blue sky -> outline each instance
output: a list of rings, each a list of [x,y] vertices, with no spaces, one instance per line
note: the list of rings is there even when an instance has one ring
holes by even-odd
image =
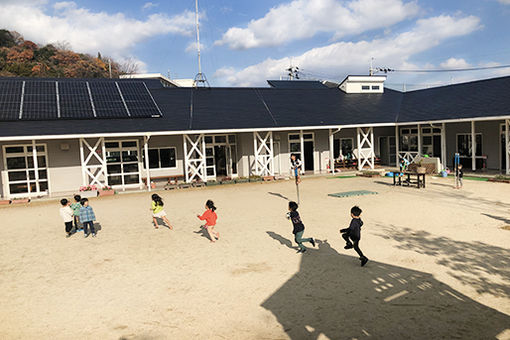
[[[375,58],[374,66],[402,69],[442,69],[510,64],[510,37],[509,33],[510,0],[346,0],[233,1],[229,0],[200,0],[201,21],[202,63],[204,72],[213,86],[265,86],[265,79],[277,79],[285,75],[284,69],[291,64],[302,68],[302,78],[340,80],[347,74],[367,74],[370,57]],[[141,71],[166,73],[175,78],[193,78],[197,72],[194,23],[194,0],[168,1],[86,1],[0,0],[0,26],[23,33],[26,38],[41,43],[66,41],[77,51],[95,54],[99,51],[118,60],[133,60],[139,63]],[[406,82],[406,89],[473,80],[510,74],[510,68],[460,73],[451,72],[428,74],[391,73],[386,82],[399,89]]]

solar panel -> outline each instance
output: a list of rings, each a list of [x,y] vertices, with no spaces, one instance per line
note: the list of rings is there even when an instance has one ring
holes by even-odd
[[[23,100],[23,107],[21,115],[21,119],[32,120],[37,120],[54,119],[58,118],[58,113],[56,93],[56,86],[54,81],[25,81]]]
[[[0,81],[0,120],[14,120],[19,118],[22,89],[23,81]]]
[[[41,120],[64,119],[80,119],[103,118],[158,117],[162,114],[144,82],[137,81],[83,80],[20,80],[0,79],[0,120]]]
[[[146,86],[144,82],[118,82],[119,87],[123,95],[124,100],[129,110],[129,112],[132,117],[148,117],[161,116],[161,113],[154,100],[152,96]]]
[[[64,82],[58,82],[58,89],[60,108],[60,118],[73,118],[77,119],[82,118],[93,118],[95,115],[88,89],[87,82],[83,81],[71,82]]]
[[[127,111],[123,100],[115,82],[90,82],[89,84],[94,104],[97,117],[104,118],[124,118],[129,117],[129,113]]]

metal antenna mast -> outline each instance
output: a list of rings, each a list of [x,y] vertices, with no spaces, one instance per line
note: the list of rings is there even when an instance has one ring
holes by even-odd
[[[209,84],[206,77],[202,72],[201,63],[200,39],[199,30],[199,17],[198,4],[198,0],[195,0],[196,10],[195,16],[196,26],[197,47],[198,59],[198,73],[195,77],[193,84],[194,87],[196,87],[200,84],[205,87],[205,86],[209,87]]]

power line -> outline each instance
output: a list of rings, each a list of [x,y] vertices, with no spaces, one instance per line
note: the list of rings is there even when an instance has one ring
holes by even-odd
[[[475,67],[469,68],[446,69],[402,69],[380,68],[376,68],[377,71],[386,73],[390,72],[413,73],[431,73],[438,72],[436,73],[447,72],[456,72],[473,71],[484,70],[495,69],[510,68],[510,65],[500,65],[498,66]]]

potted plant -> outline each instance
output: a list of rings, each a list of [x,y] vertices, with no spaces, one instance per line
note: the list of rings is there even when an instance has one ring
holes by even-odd
[[[88,185],[84,186],[81,186],[79,190],[82,197],[82,198],[86,198],[97,197],[98,195],[98,188],[94,185]]]
[[[249,179],[246,177],[240,177],[236,179],[235,178],[235,183],[245,183],[249,182]]]
[[[262,181],[262,180],[261,176],[253,175],[249,177],[249,182],[258,182]]]
[[[427,170],[422,164],[422,160],[421,160],[416,164],[418,165],[416,169],[416,172],[419,174],[425,174]]]
[[[498,175],[492,178],[488,178],[490,179],[487,181],[493,182],[506,183],[510,183],[510,176]]]
[[[108,186],[103,186],[99,191],[99,196],[110,196],[115,194],[115,192],[112,187]]]

